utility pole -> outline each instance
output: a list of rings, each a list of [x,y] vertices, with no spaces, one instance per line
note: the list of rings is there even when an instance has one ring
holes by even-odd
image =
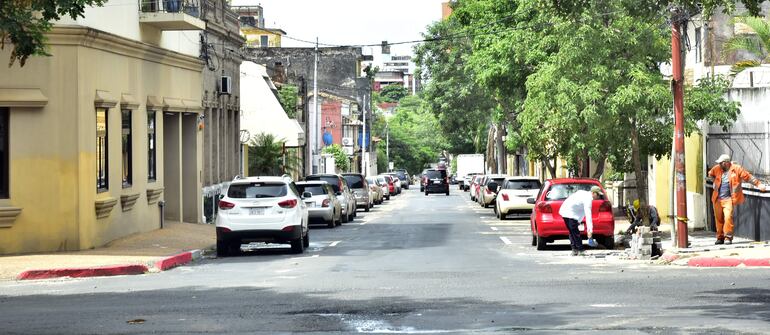
[[[674,158],[675,169],[674,180],[676,184],[676,218],[677,224],[676,229],[677,235],[676,244],[678,248],[688,248],[688,243],[687,212],[685,156],[684,137],[683,75],[681,39],[681,27],[682,9],[674,6],[671,10],[672,18],[672,69],[673,79],[672,86],[674,101],[674,116],[675,120],[674,143]]]
[[[310,123],[313,127],[311,132],[312,140],[310,141],[312,149],[312,157],[313,173],[320,173],[319,166],[320,161],[319,157],[320,153],[319,137],[320,119],[318,103],[317,71],[318,65],[318,37],[316,38],[315,53],[314,70],[313,85],[314,107],[313,122]]]
[[[363,99],[364,103],[363,110],[363,126],[362,143],[361,166],[361,171],[362,175],[367,176],[366,169],[366,159],[368,155],[366,153],[366,136],[367,126],[366,128],[367,117],[366,119],[368,101],[367,92],[365,92]]]
[[[387,122],[387,118],[386,121],[386,161],[387,166],[386,168],[387,172],[390,172],[390,168],[389,149],[389,125]]]

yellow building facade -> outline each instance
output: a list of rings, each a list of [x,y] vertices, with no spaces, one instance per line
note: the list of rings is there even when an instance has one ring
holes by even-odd
[[[201,111],[202,63],[198,58],[83,26],[57,26],[48,35],[50,57],[31,57],[25,66],[0,67],[0,116],[6,115],[2,145],[8,162],[0,171],[7,179],[7,194],[0,195],[0,254],[79,250],[101,246],[117,238],[161,228],[160,204],[163,200],[166,220],[200,222],[201,200],[202,135],[198,127],[198,116]],[[10,47],[0,52],[0,59],[9,59]]]
[[[246,47],[281,47],[281,40],[282,36],[287,34],[283,30],[279,29],[263,28],[256,27],[245,25],[241,25],[241,33],[246,39]]]

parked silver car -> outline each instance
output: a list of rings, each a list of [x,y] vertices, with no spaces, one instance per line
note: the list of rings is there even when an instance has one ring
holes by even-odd
[[[356,215],[356,203],[353,194],[349,188],[346,180],[340,174],[313,174],[315,175],[310,175],[305,178],[306,181],[326,181],[333,189],[337,198],[341,202],[342,210],[342,223],[353,221],[353,219]]]
[[[371,202],[369,185],[366,179],[363,175],[355,173],[345,173],[341,175],[345,178],[345,179],[354,195],[356,203],[356,207],[362,208],[367,212],[369,212],[371,207]]]
[[[337,198],[333,189],[326,181],[305,181],[296,183],[297,188],[301,194],[309,194],[311,196],[301,199],[307,204],[310,223],[314,223],[320,221],[324,223],[330,228],[334,227],[341,224],[342,212],[342,207],[340,202]]]
[[[372,199],[372,203],[376,205],[381,204],[384,200],[384,195],[382,187],[374,176],[366,177],[366,179],[369,184],[370,190],[370,196]]]

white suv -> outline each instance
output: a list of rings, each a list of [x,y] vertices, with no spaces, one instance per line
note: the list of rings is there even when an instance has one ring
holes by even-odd
[[[219,209],[216,222],[217,246],[217,254],[222,257],[239,253],[241,244],[254,242],[275,243],[290,243],[293,253],[303,253],[305,248],[309,247],[308,209],[294,183],[290,178],[282,177],[249,177],[232,181],[228,188],[219,201]]]

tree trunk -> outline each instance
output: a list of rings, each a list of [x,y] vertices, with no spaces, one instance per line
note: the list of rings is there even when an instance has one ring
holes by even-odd
[[[505,127],[504,127],[503,123],[499,123],[501,124],[496,125],[496,135],[495,142],[497,157],[497,161],[498,173],[507,174],[506,164],[507,158],[505,147],[503,140],[503,135]]]
[[[640,204],[640,209],[638,215],[640,215],[642,219],[642,224],[645,226],[649,226],[650,222],[649,215],[649,210],[647,204],[647,194],[646,179],[642,172],[638,133],[636,119],[631,119],[631,133],[632,159],[635,175],[638,199]]]
[[[496,159],[495,154],[495,126],[490,126],[487,136],[486,154],[487,160],[487,164],[491,174],[498,174],[498,168]]]
[[[582,163],[580,177],[587,178],[590,176],[590,157],[588,151],[588,149],[584,149]]]
[[[554,165],[551,165],[550,160],[549,158],[546,158],[543,162],[548,170],[551,176],[551,178],[556,178],[556,161],[557,157],[555,154],[554,159]]]
[[[591,177],[595,179],[599,179],[602,175],[605,168],[606,161],[606,157],[601,157],[598,161],[597,165],[597,169],[593,174]]]

